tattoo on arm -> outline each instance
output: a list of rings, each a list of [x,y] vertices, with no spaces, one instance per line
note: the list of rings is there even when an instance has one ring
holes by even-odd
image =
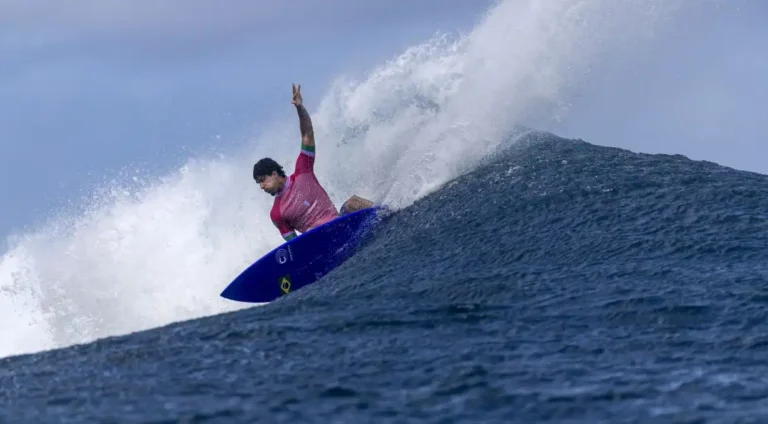
[[[296,105],[296,106],[300,122],[300,128],[302,136],[302,141],[304,145],[310,146],[314,146],[314,133],[312,123],[309,114],[302,104]]]

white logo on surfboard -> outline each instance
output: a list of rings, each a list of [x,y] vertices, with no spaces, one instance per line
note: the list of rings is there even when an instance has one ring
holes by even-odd
[[[290,246],[286,248],[281,248],[277,250],[275,256],[277,263],[281,264],[285,264],[289,259],[293,261],[292,253],[291,251]]]

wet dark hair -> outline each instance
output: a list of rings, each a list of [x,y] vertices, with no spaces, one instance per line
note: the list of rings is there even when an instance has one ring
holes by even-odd
[[[253,171],[253,177],[255,181],[258,177],[271,175],[275,170],[279,176],[284,177],[286,176],[283,169],[277,162],[270,158],[263,158],[254,164]]]

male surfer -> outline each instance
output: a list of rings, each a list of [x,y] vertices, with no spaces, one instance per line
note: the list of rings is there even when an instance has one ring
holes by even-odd
[[[314,134],[311,119],[303,105],[303,101],[300,91],[301,85],[292,84],[293,94],[293,101],[298,113],[302,138],[301,150],[292,175],[286,177],[283,168],[275,161],[267,157],[256,162],[253,168],[253,178],[258,182],[261,189],[275,197],[274,203],[270,213],[271,220],[276,225],[282,236],[286,241],[296,237],[296,231],[304,232],[330,221],[339,216],[334,204],[320,184],[314,172],[315,150]],[[341,207],[341,215],[373,206],[373,202],[354,195]]]

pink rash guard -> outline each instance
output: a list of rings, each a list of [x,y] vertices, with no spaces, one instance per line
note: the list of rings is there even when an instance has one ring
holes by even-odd
[[[276,195],[274,203],[270,213],[271,218],[285,240],[289,240],[297,235],[294,231],[304,232],[330,221],[339,216],[335,206],[317,179],[314,173],[315,150],[314,146],[307,146],[302,144],[301,151],[297,160],[294,173],[289,177],[281,191]]]

